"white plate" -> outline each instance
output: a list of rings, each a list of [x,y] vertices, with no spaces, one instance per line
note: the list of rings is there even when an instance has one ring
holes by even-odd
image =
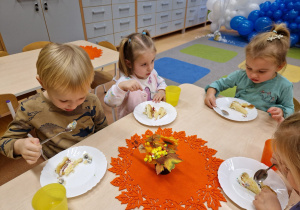
[[[145,125],[152,126],[159,126],[168,124],[172,122],[176,119],[177,115],[177,111],[176,110],[173,106],[165,102],[160,101],[162,102],[156,103],[151,101],[148,101],[141,103],[135,107],[133,114],[136,119],[136,120]],[[143,113],[147,104],[149,104],[153,107],[158,110],[160,107],[164,107],[167,113],[165,116],[160,119],[155,120],[154,118],[152,119],[150,119],[144,114]]]
[[[257,116],[257,110],[255,107],[251,109],[247,108],[244,108],[247,110],[248,114],[245,118],[243,115],[243,114],[237,111],[230,108],[229,108],[231,104],[233,101],[237,101],[240,103],[245,103],[250,104],[250,103],[244,100],[236,98],[226,97],[216,98],[216,103],[217,105],[220,109],[214,107],[213,109],[220,115],[228,119],[236,121],[249,121],[254,120]],[[220,110],[221,109],[226,110],[229,114],[228,116],[224,116]]]
[[[40,181],[41,187],[51,183],[58,183],[58,175],[54,172],[57,166],[63,159],[66,156],[73,160],[83,157],[83,154],[88,153],[92,158],[92,163],[88,164],[81,163],[76,166],[73,173],[71,173],[67,176],[63,176],[65,183],[67,198],[74,197],[83,194],[94,187],[101,179],[104,175],[107,169],[107,161],[105,156],[102,152],[97,149],[93,147],[85,146],[81,146],[77,147],[72,147],[59,153],[50,159],[49,159],[47,163],[41,172]]]
[[[219,182],[226,195],[239,206],[248,210],[256,210],[252,203],[254,199],[255,194],[240,185],[237,180],[240,175],[244,172],[248,173],[251,178],[257,170],[262,169],[266,169],[267,167],[266,165],[253,159],[242,157],[235,157],[228,159],[221,164],[218,171],[218,176]],[[288,202],[288,193],[285,185],[278,174],[272,170],[268,170],[268,176],[264,183],[270,187],[276,192],[282,208],[283,209],[285,208]]]

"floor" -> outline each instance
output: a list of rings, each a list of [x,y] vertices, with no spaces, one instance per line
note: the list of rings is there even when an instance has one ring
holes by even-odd
[[[185,33],[181,33],[181,31],[175,32],[174,33],[155,38],[154,39],[157,50],[157,53],[159,53],[170,49],[188,42],[193,40],[199,37],[210,33],[210,29],[209,26],[204,26],[204,24],[198,26],[186,29]],[[1,171],[5,171],[8,173],[1,174],[0,181],[0,186],[8,181],[30,169],[39,163],[43,162],[42,158],[39,159],[37,164],[33,165],[28,165],[22,158],[18,160],[13,160],[7,158],[0,154],[0,165]],[[97,95],[99,98],[102,104],[109,124],[113,123],[112,113],[112,109],[106,105],[103,100],[105,94],[103,88],[99,87],[97,91]],[[0,118],[0,136],[2,136],[6,130],[7,126],[12,119],[10,115]],[[114,74],[114,65],[111,65],[104,68],[104,70]],[[110,82],[105,85],[107,91],[115,82]]]

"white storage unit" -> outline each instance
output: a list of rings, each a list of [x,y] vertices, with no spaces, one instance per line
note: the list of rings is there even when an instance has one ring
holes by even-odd
[[[188,1],[187,8],[187,13],[186,18],[185,27],[188,27],[200,24],[205,22],[207,13],[206,2],[208,0],[186,0]]]

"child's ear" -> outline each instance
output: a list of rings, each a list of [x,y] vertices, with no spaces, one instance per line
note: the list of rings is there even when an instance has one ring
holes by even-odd
[[[285,69],[287,64],[288,63],[284,62],[279,66],[278,67],[277,72],[278,72],[284,69],[284,67]]]
[[[125,58],[125,63],[127,67],[131,69],[132,67],[132,65],[130,61],[126,59]]]
[[[43,83],[40,78],[39,75],[36,75],[36,78],[44,90],[45,89],[46,89],[43,84]]]

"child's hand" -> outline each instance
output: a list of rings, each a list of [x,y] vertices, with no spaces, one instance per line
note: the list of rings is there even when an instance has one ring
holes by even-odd
[[[268,209],[277,210],[281,210],[281,206],[278,199],[276,194],[266,187],[262,189],[260,193],[255,196],[255,200],[253,201],[254,207],[255,205],[256,210],[264,210]]]
[[[165,101],[165,90],[158,90],[158,91],[154,96],[152,101],[158,103],[156,102]]]
[[[216,106],[216,96],[215,98],[216,90],[213,88],[208,88],[205,99],[205,101],[204,101],[206,105],[210,108],[212,108]]]
[[[129,80],[121,82],[118,84],[119,88],[123,90],[124,91],[132,91],[143,90],[139,82],[135,80],[131,79],[133,80]]]
[[[36,162],[41,155],[41,151],[42,147],[40,144],[39,139],[35,138],[28,138],[24,139],[18,139],[14,144],[14,154],[18,155],[22,155],[22,157],[28,162],[26,163],[32,164],[36,163]]]
[[[271,107],[266,111],[271,114],[272,118],[278,122],[279,123],[281,123],[284,119],[283,114],[283,110],[281,108],[275,107]]]

